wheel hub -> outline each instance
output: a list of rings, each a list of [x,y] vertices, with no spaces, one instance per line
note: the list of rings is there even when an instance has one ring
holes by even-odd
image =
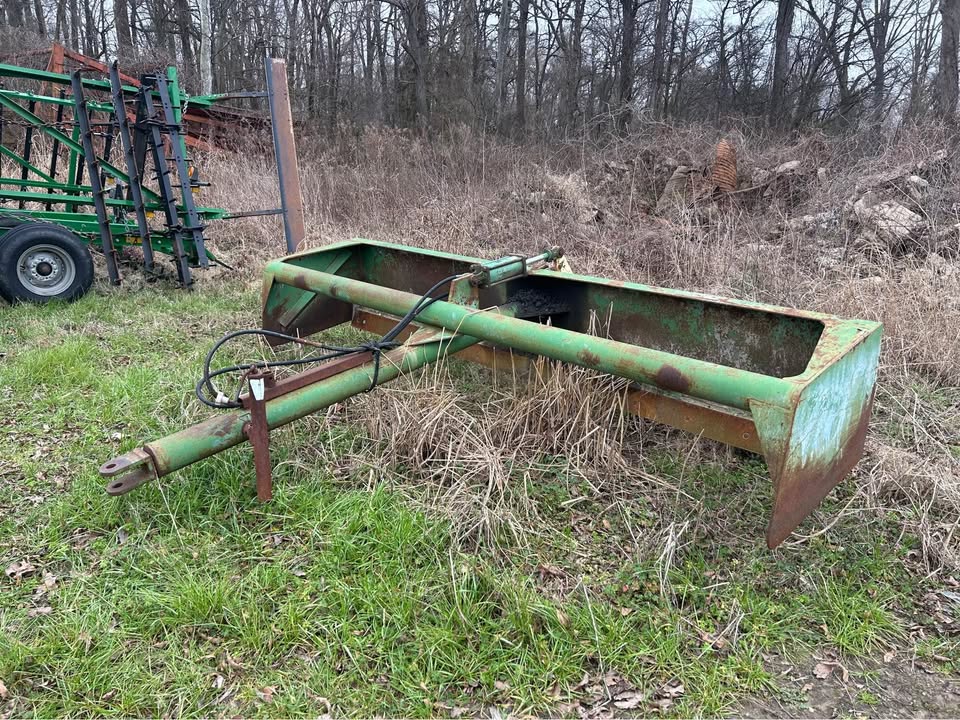
[[[26,266],[28,272],[32,283],[36,285],[49,286],[54,284],[60,279],[63,274],[64,270],[63,264],[51,253],[41,251],[29,254],[27,259]]]
[[[75,264],[72,259],[63,249],[49,245],[42,245],[29,248],[21,254],[17,267],[17,273],[20,281],[34,293],[46,296],[55,296],[66,290],[73,282],[76,272]]]

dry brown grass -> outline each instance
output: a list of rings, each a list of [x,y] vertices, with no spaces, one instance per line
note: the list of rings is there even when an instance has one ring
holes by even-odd
[[[626,440],[637,435],[639,424],[622,411],[626,383],[579,368],[562,367],[541,361],[527,379],[498,378],[490,394],[483,398],[459,388],[443,365],[381,393],[352,402],[350,412],[366,425],[368,434],[381,448],[376,464],[383,478],[412,475],[420,483],[426,483],[431,504],[446,511],[463,539],[493,544],[508,535],[512,544],[522,544],[543,527],[536,503],[530,502],[530,486],[551,478],[577,497],[584,486],[591,495],[616,491],[617,480],[631,474],[631,465],[624,453]]]
[[[492,258],[510,252],[530,252],[560,242],[576,272],[692,289],[884,321],[885,335],[876,418],[859,479],[860,491],[845,512],[876,518],[891,508],[901,514],[904,531],[920,535],[930,568],[960,565],[960,542],[955,531],[960,517],[960,394],[960,268],[949,252],[931,253],[921,237],[913,248],[877,252],[858,244],[859,227],[843,210],[868,178],[901,166],[927,165],[923,172],[930,185],[920,204],[931,235],[956,222],[960,188],[951,171],[960,157],[945,128],[934,126],[906,130],[880,149],[860,139],[814,135],[789,143],[695,127],[654,125],[637,137],[601,146],[517,147],[459,128],[431,144],[401,131],[373,129],[344,134],[332,142],[302,141],[300,152],[311,247],[357,235]],[[444,370],[436,370],[353,405],[382,449],[384,466],[406,470],[429,482],[435,502],[459,521],[465,536],[494,538],[505,529],[516,538],[536,527],[537,509],[524,489],[530,467],[544,475],[543,457],[562,457],[563,472],[586,480],[600,494],[615,496],[618,477],[645,471],[625,457],[638,442],[637,427],[617,409],[621,386],[577,369],[535,374],[532,382],[500,384],[486,400],[458,389]],[[785,161],[800,160],[805,172],[776,184],[767,196],[745,193],[732,202],[689,204],[658,218],[652,214],[660,190],[677,164],[707,165],[721,136],[736,145],[742,186]],[[221,155],[205,159],[206,178],[215,183],[207,202],[248,209],[269,203],[270,165],[258,158]],[[224,229],[215,247],[254,280],[263,261],[281,252],[279,228],[273,221],[246,220]],[[692,442],[690,462],[710,461],[711,444]],[[810,228],[790,223],[791,219],[824,215]]]

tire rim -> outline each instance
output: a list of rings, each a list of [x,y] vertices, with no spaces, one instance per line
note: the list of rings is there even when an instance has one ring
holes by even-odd
[[[33,293],[46,297],[54,297],[66,291],[72,284],[76,276],[76,266],[74,260],[62,249],[52,245],[43,244],[30,247],[21,254],[16,266],[18,280]]]

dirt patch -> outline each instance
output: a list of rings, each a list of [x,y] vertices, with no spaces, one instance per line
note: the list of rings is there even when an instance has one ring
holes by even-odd
[[[921,661],[888,653],[883,660],[842,661],[831,658],[810,657],[801,662],[792,663],[780,658],[766,660],[767,668],[776,679],[777,689],[770,697],[754,698],[740,706],[733,715],[743,718],[836,718],[840,717],[899,718],[937,718],[960,717],[960,676],[943,673]]]

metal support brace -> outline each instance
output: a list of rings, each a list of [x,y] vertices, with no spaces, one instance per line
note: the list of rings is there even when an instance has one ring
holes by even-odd
[[[164,148],[163,135],[156,117],[156,111],[152,95],[156,82],[156,77],[143,76],[139,96],[143,109],[143,125],[148,133],[147,145],[152,152],[164,212],[172,243],[173,255],[181,285],[185,288],[190,288],[193,282],[187,256],[184,248],[182,228],[177,203],[170,180],[170,171]]]
[[[192,188],[187,164],[183,152],[184,145],[179,130],[179,123],[174,106],[171,101],[171,86],[163,75],[158,74],[156,80],[159,93],[165,128],[165,133],[170,139],[172,159],[176,167],[181,193],[181,202],[188,224],[185,230],[189,233],[197,252],[200,267],[206,268],[210,265],[204,243],[203,228],[193,200]]]
[[[110,67],[110,77],[115,118],[119,133],[121,149],[125,160],[129,183],[127,189],[128,197],[133,203],[141,241],[145,270],[151,273],[154,269],[153,250],[150,237],[150,230],[145,211],[141,185],[142,169],[137,165],[123,95],[123,89],[117,64],[115,60]]]
[[[76,71],[71,76],[75,101],[75,115],[80,131],[84,157],[100,233],[102,250],[106,261],[108,276],[111,284],[118,286],[121,282],[109,219],[104,198],[104,190],[100,180],[100,171],[94,145],[80,71]]]
[[[251,372],[248,376],[249,393],[245,401],[250,413],[250,420],[243,426],[244,433],[253,447],[256,478],[256,485],[258,500],[264,502],[272,499],[272,475],[269,445],[269,428],[266,412],[266,394],[268,389],[274,387],[274,375],[270,370]]]
[[[52,181],[56,183],[57,169],[61,144],[58,138],[54,138],[52,147],[51,158],[49,169],[49,175]],[[58,130],[62,130],[62,125],[65,105],[61,103],[57,107],[55,117],[55,125]],[[64,89],[60,89],[58,97],[62,100],[66,97]],[[47,212],[52,211],[52,203],[48,203],[44,206]],[[54,195],[54,188],[51,186],[48,190],[48,194]],[[0,132],[0,137],[2,137],[2,132]]]
[[[287,252],[293,253],[298,251],[305,238],[305,225],[303,204],[287,84],[286,63],[267,56],[265,60],[267,92],[273,135]]]
[[[21,179],[25,180],[28,178],[33,144],[33,126],[27,126],[25,134],[24,148],[22,156],[24,163],[21,169]],[[31,99],[28,105],[29,112],[33,113],[36,107],[36,101]],[[26,206],[22,199],[19,204],[19,209],[23,210]],[[25,191],[27,187],[21,186],[21,191]],[[3,137],[0,137],[1,142]]]

